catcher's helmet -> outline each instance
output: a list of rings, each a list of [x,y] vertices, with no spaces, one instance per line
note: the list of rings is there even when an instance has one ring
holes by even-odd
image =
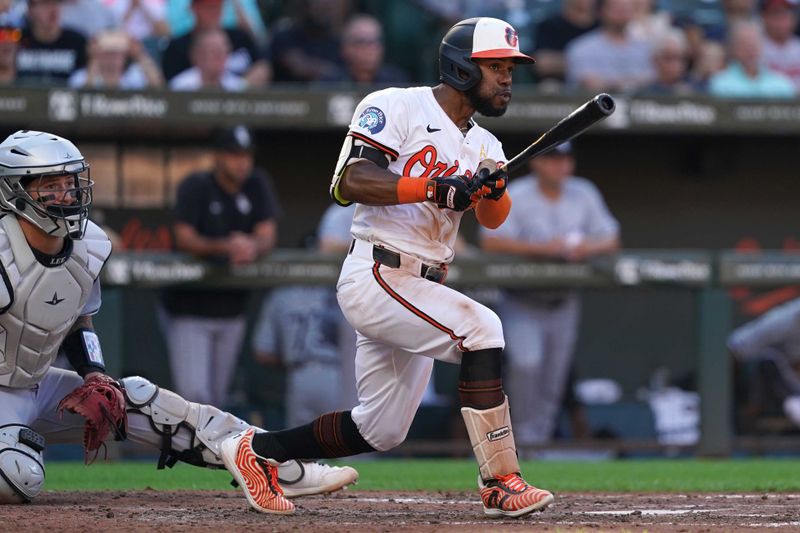
[[[470,89],[480,82],[482,75],[479,67],[471,58],[512,58],[519,63],[533,63],[534,59],[520,52],[516,30],[509,24],[499,19],[487,17],[480,17],[467,19],[457,23],[447,32],[440,45],[439,62],[440,80],[458,90],[463,91]]]
[[[93,183],[89,177],[88,165],[80,151],[67,139],[45,132],[22,130],[11,135],[0,144],[0,210],[14,213],[30,222],[50,235],[80,239],[85,231],[92,199],[92,189]],[[39,190],[38,199],[32,198],[26,187],[36,188],[36,180],[46,176],[72,176],[72,186],[64,190]]]

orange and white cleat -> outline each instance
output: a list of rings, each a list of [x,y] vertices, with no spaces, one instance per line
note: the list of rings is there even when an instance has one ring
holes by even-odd
[[[518,473],[513,473],[495,478],[484,482],[479,475],[478,480],[481,498],[483,502],[485,515],[492,517],[520,517],[537,510],[543,510],[554,500],[554,496],[548,491],[540,489],[526,483]]]
[[[225,466],[242,489],[251,507],[260,512],[278,514],[292,514],[295,510],[294,504],[284,496],[283,491],[278,482],[277,462],[257,455],[252,448],[252,441],[255,430],[251,428],[223,441],[220,446],[220,454]]]

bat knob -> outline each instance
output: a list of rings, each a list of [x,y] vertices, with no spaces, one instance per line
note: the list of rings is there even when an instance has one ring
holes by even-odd
[[[595,96],[594,100],[597,104],[599,109],[606,115],[611,115],[615,110],[615,103],[613,98],[609,94],[605,93],[602,93]]]

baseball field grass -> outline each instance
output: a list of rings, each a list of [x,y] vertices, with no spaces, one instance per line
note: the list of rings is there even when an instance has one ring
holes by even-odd
[[[800,492],[800,459],[671,460],[629,460],[594,462],[524,461],[522,467],[525,477],[536,484],[560,492],[711,492],[715,493]],[[224,471],[215,471],[178,464],[175,468],[159,471],[152,462],[98,462],[90,466],[77,462],[48,462],[46,489],[55,491],[132,490],[150,489],[161,490],[217,490],[229,488],[230,476]],[[357,490],[410,490],[443,491],[474,490],[476,470],[474,461],[442,459],[420,460],[385,459],[357,461],[350,463],[361,472]]]

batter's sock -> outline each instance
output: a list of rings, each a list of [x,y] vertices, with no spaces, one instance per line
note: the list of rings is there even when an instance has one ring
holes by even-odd
[[[253,449],[258,455],[281,462],[293,459],[313,459],[343,457],[374,451],[376,450],[364,440],[352,419],[350,411],[327,413],[308,424],[290,429],[275,432],[257,433],[253,439]]]
[[[461,406],[481,410],[493,408],[503,403],[505,399],[502,384],[502,348],[494,348],[463,353],[459,374],[458,391]]]

